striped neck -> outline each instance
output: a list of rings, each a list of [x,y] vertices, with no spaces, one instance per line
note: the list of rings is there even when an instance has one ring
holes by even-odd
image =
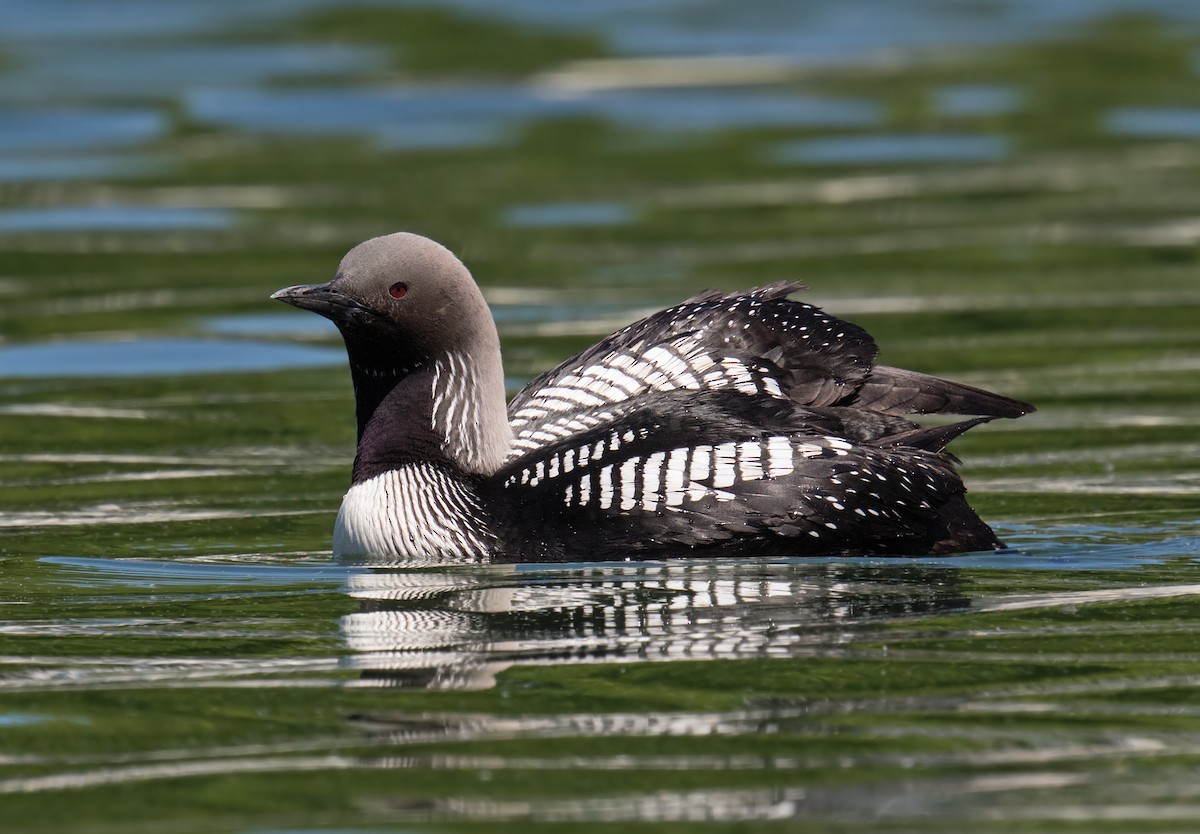
[[[465,472],[482,475],[491,474],[501,466],[512,444],[512,431],[508,421],[501,363],[498,350],[481,362],[477,357],[452,351],[445,354],[432,365],[432,400],[431,419],[434,432],[442,436],[445,455]]]
[[[513,441],[507,418],[501,372],[472,364],[466,356],[449,352],[429,364],[399,378],[369,377],[355,382],[359,427],[358,448],[351,481],[356,484],[409,463],[443,464],[472,475],[488,475],[500,467]]]

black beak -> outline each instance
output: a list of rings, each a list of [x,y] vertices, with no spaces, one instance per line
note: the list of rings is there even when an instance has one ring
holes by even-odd
[[[309,310],[334,321],[350,321],[371,313],[358,302],[332,287],[331,283],[299,285],[278,290],[269,297],[299,308]]]

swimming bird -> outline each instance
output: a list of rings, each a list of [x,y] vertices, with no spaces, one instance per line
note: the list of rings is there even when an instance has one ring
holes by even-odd
[[[416,563],[589,561],[693,556],[924,555],[993,549],[1004,546],[964,500],[965,488],[945,447],[952,439],[981,422],[1030,413],[1031,405],[963,384],[875,363],[878,347],[866,330],[789,297],[801,285],[788,281],[730,294],[711,290],[635,322],[537,377],[506,405],[500,342],[491,312],[466,266],[449,249],[416,234],[398,233],[367,240],[346,254],[331,282],[282,288],[271,297],[331,319],[344,337],[354,390],[358,440],[351,478],[334,527],[334,554]],[[920,412],[979,416],[927,429],[905,417]]]

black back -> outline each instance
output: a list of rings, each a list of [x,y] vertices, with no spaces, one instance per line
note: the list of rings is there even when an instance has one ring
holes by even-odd
[[[1000,541],[963,501],[964,485],[946,457],[936,452],[948,433],[913,437],[914,445],[891,441],[887,435],[856,443],[837,435],[843,415],[799,407],[788,401],[765,396],[751,397],[728,391],[703,392],[679,391],[645,394],[622,405],[608,405],[591,410],[592,427],[517,458],[485,482],[482,492],[508,544],[499,559],[515,561],[657,557],[668,555],[734,555],[799,556],[842,553],[907,555],[996,548]],[[791,470],[771,475],[768,463],[778,458],[784,442],[791,447]],[[718,451],[725,450],[727,462],[721,467],[713,461]],[[675,490],[667,477],[674,467]]]

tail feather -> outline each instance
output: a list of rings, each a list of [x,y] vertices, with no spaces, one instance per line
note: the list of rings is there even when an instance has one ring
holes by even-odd
[[[1036,409],[1030,404],[967,385],[912,371],[880,365],[875,365],[867,379],[847,405],[898,415],[931,413],[976,414],[996,417],[1015,418],[1032,412]]]
[[[901,447],[909,447],[937,453],[943,452],[949,443],[975,426],[989,422],[996,417],[986,416],[930,428],[917,428],[882,438],[875,444],[886,448]]]

